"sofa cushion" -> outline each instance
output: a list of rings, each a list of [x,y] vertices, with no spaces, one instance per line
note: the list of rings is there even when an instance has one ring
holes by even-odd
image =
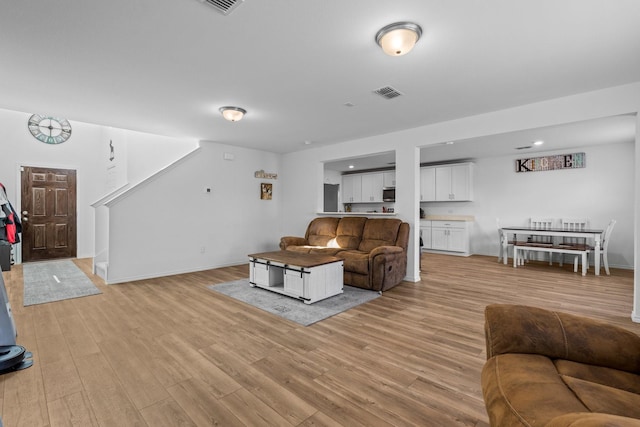
[[[361,241],[362,234],[367,218],[365,217],[344,217],[339,221],[336,232],[336,242],[338,247],[346,249],[357,249]]]
[[[605,426],[610,427],[640,427],[640,420],[631,418],[599,413],[570,413],[555,418],[544,427],[601,427]]]
[[[616,388],[640,395],[640,375],[627,372],[615,369],[559,359],[554,361],[556,368],[561,375],[572,377]]]
[[[364,252],[371,252],[375,247],[390,245],[395,245],[398,237],[398,231],[402,222],[400,219],[376,218],[378,219],[368,219],[365,223],[361,241],[358,250]]]
[[[369,253],[356,250],[344,250],[337,253],[336,256],[344,261],[344,269],[355,273],[364,274],[369,274]]]
[[[314,254],[318,254],[334,256],[339,252],[343,250],[344,249],[338,248],[316,247],[311,247],[309,251],[309,253]]]
[[[340,218],[328,217],[323,217],[312,220],[308,227],[306,238],[309,246],[327,246],[336,247],[335,239],[337,226]]]
[[[634,418],[640,418],[640,395],[608,386],[563,375],[562,379],[586,407],[592,412],[606,413]]]

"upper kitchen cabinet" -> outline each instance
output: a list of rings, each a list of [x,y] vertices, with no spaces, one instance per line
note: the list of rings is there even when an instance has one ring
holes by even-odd
[[[469,201],[473,200],[473,187],[472,183],[473,171],[473,163],[462,163],[421,168],[421,201]]]
[[[472,163],[459,164],[451,165],[436,168],[436,201],[468,201],[473,199],[472,190]]]
[[[383,186],[383,173],[368,173],[361,175],[361,202],[382,202],[383,196],[382,192]]]
[[[386,188],[395,188],[396,186],[396,173],[395,171],[392,171],[388,172],[383,172],[383,187]]]
[[[343,190],[342,201],[345,203],[358,203],[362,201],[362,175],[344,175],[342,178],[342,192]]]
[[[425,202],[436,201],[436,169],[437,168],[433,167],[420,168],[420,201]]]

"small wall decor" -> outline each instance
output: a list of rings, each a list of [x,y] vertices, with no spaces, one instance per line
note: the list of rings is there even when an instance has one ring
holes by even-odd
[[[255,178],[268,179],[277,179],[277,173],[267,173],[263,170],[259,170],[254,173]]]
[[[572,154],[568,154],[521,159],[515,159],[515,172],[531,172],[564,169],[584,168],[586,164],[586,157],[585,153],[574,153]]]
[[[272,185],[274,184],[268,183],[261,183],[260,186],[261,191],[260,195],[261,194],[260,198],[263,200],[271,200],[272,198]]]

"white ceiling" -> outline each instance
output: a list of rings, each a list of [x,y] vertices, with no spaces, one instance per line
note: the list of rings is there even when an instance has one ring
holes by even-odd
[[[66,117],[71,121],[80,121],[172,136],[189,137],[278,152],[287,152],[400,130],[577,93],[640,81],[640,0],[547,0],[525,1],[503,0],[400,0],[396,1],[346,0],[247,0],[227,17],[199,0],[50,0],[6,1],[0,2],[0,108]],[[424,34],[414,50],[401,58],[385,56],[374,42],[375,31],[391,22],[410,20],[422,26]],[[224,122],[217,109],[225,104],[247,108],[246,118],[236,123]],[[388,101],[376,95],[372,91],[389,84],[405,95]]]
[[[423,147],[420,153],[420,163],[450,162],[456,160],[473,160],[481,158],[506,156],[535,157],[536,153],[553,151],[577,149],[595,145],[622,143],[631,143],[635,142],[636,126],[636,114],[628,114],[566,124],[479,137],[456,141],[448,141]],[[386,152],[369,156],[336,161],[325,164],[325,169],[343,172],[394,167],[395,159],[395,152]],[[542,145],[534,146],[533,141],[543,141]]]

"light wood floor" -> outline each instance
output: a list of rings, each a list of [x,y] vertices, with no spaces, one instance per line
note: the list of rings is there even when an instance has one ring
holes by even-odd
[[[611,276],[574,275],[571,266],[532,264],[517,269],[497,263],[495,257],[473,256],[469,258],[424,254],[421,283],[403,283],[376,300],[305,328],[208,290],[205,286],[248,276],[248,267],[240,266],[111,286],[90,275],[103,294],[23,308],[21,265],[4,274],[19,334],[18,342],[34,353],[35,365],[28,369],[0,376],[0,412],[5,426],[245,426],[488,426],[478,377],[485,359],[482,310],[488,303],[519,303],[584,314],[618,324],[640,334],[640,324],[631,323],[633,273],[614,269]],[[89,274],[90,260],[78,260],[77,264]]]

